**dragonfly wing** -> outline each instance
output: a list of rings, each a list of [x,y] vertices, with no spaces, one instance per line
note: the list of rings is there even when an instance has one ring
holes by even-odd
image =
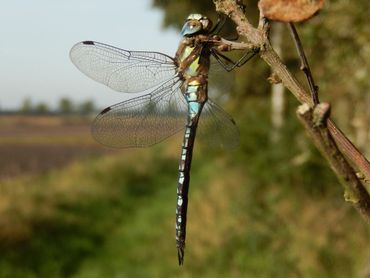
[[[77,68],[89,77],[119,92],[132,93],[140,92],[160,84],[172,78],[176,75],[176,67],[174,59],[164,54],[157,52],[135,51],[130,51],[118,48],[97,42],[89,41],[84,41],[73,46],[70,52],[70,58]]]
[[[117,148],[140,147],[145,147],[153,145],[161,141],[183,129],[185,125],[187,106],[180,89],[181,82],[176,78],[164,83],[155,89],[152,93],[141,96],[116,104],[105,109],[97,116],[92,125],[92,135],[96,140],[104,145]]]
[[[208,95],[218,102],[224,100],[228,98],[229,94],[225,94],[225,92],[231,92],[235,82],[235,72],[226,72],[224,68],[219,64],[215,58],[211,54],[210,62],[211,62],[209,71],[208,80]]]
[[[209,98],[204,106],[200,118],[199,123],[199,127],[197,133],[201,141],[213,147],[218,147],[230,149],[239,146],[240,140],[240,136],[239,131],[234,121],[230,115],[219,106],[210,99]]]

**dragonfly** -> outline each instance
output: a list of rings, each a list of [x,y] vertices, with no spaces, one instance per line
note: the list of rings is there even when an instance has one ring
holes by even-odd
[[[94,41],[83,41],[73,46],[70,52],[70,59],[79,70],[90,78],[107,86],[116,91],[126,93],[139,93],[150,89],[150,92],[129,99],[106,108],[96,117],[92,124],[92,135],[100,143],[107,146],[117,148],[144,147],[152,146],[181,131],[184,132],[178,171],[176,217],[176,241],[179,265],[183,265],[185,245],[189,186],[192,157],[196,133],[212,146],[233,147],[239,145],[239,131],[232,117],[211,99],[208,95],[208,75],[211,63],[211,57],[223,67],[226,71],[230,71],[245,64],[256,52],[247,51],[239,60],[235,62],[220,52],[232,50],[231,44],[226,40],[216,35],[224,21],[220,20],[214,26],[209,18],[200,14],[190,14],[187,18],[181,31],[182,39],[174,58],[162,53],[147,51],[130,51]]]

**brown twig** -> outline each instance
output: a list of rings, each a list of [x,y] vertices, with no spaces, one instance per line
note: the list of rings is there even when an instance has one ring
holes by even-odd
[[[297,116],[303,125],[316,146],[328,161],[331,167],[339,179],[341,180],[345,190],[345,200],[353,204],[360,213],[368,222],[370,219],[370,196],[364,186],[361,182],[352,168],[339,150],[328,129],[326,124],[330,113],[330,105],[327,103],[320,103],[313,109],[307,104],[300,105],[297,111]]]
[[[364,156],[350,141],[341,131],[331,119],[325,116],[325,124],[322,128],[313,127],[311,112],[318,102],[318,98],[314,97],[317,92],[317,88],[314,83],[313,79],[308,66],[307,60],[300,50],[302,46],[297,46],[301,58],[304,71],[309,81],[312,97],[307,93],[303,87],[282,62],[272,47],[269,40],[269,23],[260,12],[259,28],[254,28],[247,19],[244,12],[237,7],[235,0],[213,0],[216,6],[216,10],[227,15],[236,23],[238,32],[240,36],[245,38],[252,47],[259,50],[260,57],[270,66],[272,70],[281,80],[283,84],[301,103],[305,104],[308,109],[308,119],[304,120],[305,113],[301,114],[302,121],[307,124],[307,130],[312,134],[317,146],[322,151],[337,175],[343,180],[346,186],[347,200],[350,200],[362,215],[368,220],[370,220],[370,196],[366,189],[356,175],[351,165],[360,171],[368,181],[370,178],[370,164]],[[351,164],[346,161],[345,156]],[[299,39],[294,40],[298,43]]]
[[[245,50],[245,49],[249,50],[253,50],[254,45],[247,43],[231,41],[227,40],[223,38],[220,39],[220,44],[223,45],[227,45],[229,46],[229,50]],[[217,46],[217,41],[215,43]]]
[[[254,28],[250,23],[243,12],[238,7],[234,0],[213,0],[216,6],[216,10],[229,16],[236,24],[239,35],[245,38],[256,49],[260,49],[260,56],[271,68],[274,73],[281,79],[284,86],[302,103],[306,103],[313,107],[314,105],[309,93],[307,93],[303,87],[282,62],[279,57],[273,49],[268,39],[268,32],[269,26],[268,22],[261,13],[260,18],[259,28]],[[341,131],[331,119],[328,118],[327,125],[331,135],[334,139],[341,151],[353,166],[360,171],[361,171],[368,181],[370,178],[370,164],[361,152],[357,150],[355,146],[350,141]]]
[[[309,86],[313,104],[316,105],[319,103],[318,90],[318,86],[316,86],[305,54],[302,44],[297,31],[295,27],[294,23],[290,22],[288,25],[293,39],[299,56],[300,57],[301,65],[300,69],[303,71],[306,76]]]

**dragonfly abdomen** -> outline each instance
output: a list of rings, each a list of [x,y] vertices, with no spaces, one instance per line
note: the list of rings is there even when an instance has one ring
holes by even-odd
[[[187,207],[188,203],[188,195],[190,180],[190,173],[194,143],[199,117],[202,109],[207,99],[207,79],[194,77],[185,82],[183,89],[183,93],[188,105],[188,109],[187,122],[183,139],[181,155],[179,166],[179,174],[177,192],[176,221],[176,241],[178,252],[179,265],[183,264],[186,233]]]

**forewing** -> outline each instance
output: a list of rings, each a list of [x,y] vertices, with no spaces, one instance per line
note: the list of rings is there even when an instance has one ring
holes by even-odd
[[[200,117],[198,129],[197,133],[200,138],[200,140],[210,146],[228,149],[236,148],[240,142],[240,136],[239,131],[232,117],[219,106],[210,99],[209,98],[204,106]]]
[[[134,93],[144,91],[172,78],[176,75],[176,66],[174,60],[170,57],[164,54],[156,52],[136,51],[130,51],[118,48],[97,42],[89,41],[84,41],[73,46],[70,52],[70,57],[72,61],[78,69],[89,77],[117,91],[127,93]]]
[[[181,83],[177,78],[168,81],[157,88],[150,94],[145,95],[122,102],[107,108],[98,115],[92,125],[92,132],[93,136],[96,140],[104,145],[117,148],[140,147],[145,147],[153,145],[161,141],[183,129],[185,125],[187,106],[180,89]]]

